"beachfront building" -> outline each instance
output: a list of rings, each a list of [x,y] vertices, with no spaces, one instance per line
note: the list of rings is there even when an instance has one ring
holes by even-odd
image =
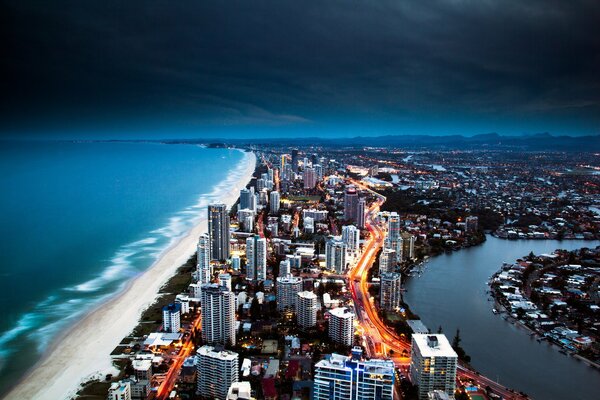
[[[203,284],[211,282],[213,272],[213,268],[210,261],[211,257],[210,250],[210,242],[209,235],[205,233],[200,236],[197,247],[197,269],[198,283]]]
[[[310,291],[302,291],[297,294],[296,305],[296,318],[298,326],[302,329],[305,329],[313,327],[316,325],[317,315],[317,295]]]
[[[412,346],[410,366],[410,374],[411,380],[414,385],[418,385],[418,396],[419,400],[428,400],[428,393],[437,390],[443,391],[450,396],[453,396],[455,388],[457,361],[458,357],[444,334],[412,334]]]
[[[196,356],[197,374],[197,394],[203,398],[224,400],[227,396],[229,389],[233,383],[238,381],[239,361],[239,357],[237,353],[226,350],[220,347],[205,346],[197,350]]]
[[[367,360],[357,359],[334,353],[315,364],[315,370],[313,400],[393,400],[395,373],[395,367],[393,361],[376,359]]]
[[[205,343],[212,344],[235,345],[236,340],[235,319],[235,294],[230,291],[225,287],[217,284],[207,284],[202,286],[202,319],[201,323],[202,327],[202,338]]]
[[[132,400],[131,391],[131,383],[128,381],[120,381],[118,382],[113,382],[109,389],[108,396],[108,400]]]
[[[246,279],[253,281],[264,281],[266,278],[266,273],[267,265],[266,261],[267,253],[267,246],[266,239],[261,238],[257,235],[254,235],[246,239],[246,252],[247,264]]]
[[[246,209],[250,210],[254,212],[256,211],[256,198],[255,194],[254,187],[245,188],[240,191],[240,195],[239,210]]]
[[[329,323],[328,334],[331,339],[336,342],[348,346],[352,345],[354,337],[354,314],[348,307],[339,307],[329,311]]]
[[[173,303],[162,308],[163,316],[163,331],[173,333],[177,333],[181,328],[181,304],[177,303]]]
[[[295,277],[291,275],[288,275],[284,277],[276,277],[276,283],[277,309],[281,311],[287,308],[291,309],[295,309],[296,303],[297,294],[302,290],[302,277]]]
[[[229,217],[226,205],[224,204],[213,204],[208,206],[208,226],[211,256],[211,260],[222,261],[229,259],[230,253],[230,236]]]
[[[400,309],[401,301],[401,274],[397,272],[385,272],[380,275],[380,308],[384,311],[397,311]]]
[[[342,241],[333,238],[327,241],[325,248],[326,268],[331,271],[341,274],[345,272],[346,266],[346,253],[347,245]]]

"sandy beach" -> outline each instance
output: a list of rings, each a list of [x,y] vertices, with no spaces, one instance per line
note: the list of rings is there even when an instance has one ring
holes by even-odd
[[[199,235],[207,231],[207,221],[205,217],[178,242],[166,250],[148,270],[131,281],[124,290],[88,314],[54,343],[44,356],[21,381],[4,398],[19,400],[29,399],[46,400],[69,399],[75,395],[82,383],[92,378],[104,378],[106,374],[116,372],[111,360],[110,353],[136,326],[143,310],[153,303],[160,288],[195,251]],[[256,161],[253,153],[247,153],[243,161],[244,170],[237,182],[225,191],[220,201],[230,207],[236,202],[240,191],[250,180],[255,168]]]

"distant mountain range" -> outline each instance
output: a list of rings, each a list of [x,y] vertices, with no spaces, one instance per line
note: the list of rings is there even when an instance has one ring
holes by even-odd
[[[444,136],[416,135],[392,135],[373,137],[331,138],[316,137],[308,138],[258,138],[236,139],[200,139],[166,140],[162,141],[169,143],[202,143],[212,146],[241,145],[256,145],[305,146],[309,144],[316,146],[345,148],[350,147],[400,147],[410,149],[437,149],[442,150],[497,149],[529,151],[570,151],[593,152],[600,151],[600,135],[580,136],[554,136],[548,133],[517,136],[503,136],[496,133],[490,133],[471,136],[454,135]]]

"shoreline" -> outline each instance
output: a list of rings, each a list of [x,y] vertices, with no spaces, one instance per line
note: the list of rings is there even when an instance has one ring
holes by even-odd
[[[144,272],[127,282],[121,290],[86,313],[77,324],[55,338],[43,357],[4,395],[3,399],[69,399],[76,395],[82,383],[97,378],[104,379],[105,375],[116,371],[109,353],[137,326],[143,311],[154,302],[160,289],[188,259],[196,250],[197,240],[200,235],[207,231],[208,220],[205,216],[175,243],[163,251],[157,260]],[[239,198],[239,192],[251,179],[255,170],[256,158],[254,153],[241,150],[245,157],[239,162],[244,164],[240,178],[232,185],[224,189],[219,201],[231,208]]]

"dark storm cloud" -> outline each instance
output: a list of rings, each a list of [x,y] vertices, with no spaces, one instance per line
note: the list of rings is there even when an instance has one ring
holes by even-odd
[[[308,129],[342,123],[361,125],[376,123],[393,130],[402,126],[426,133],[461,130],[503,127],[510,133],[531,129],[583,133],[597,133],[600,122],[600,2],[594,1],[320,1],[225,1],[175,2],[139,1],[115,2],[73,1],[37,2],[18,0],[3,5],[0,20],[8,55],[3,61],[2,124],[6,129],[41,124],[63,126],[88,124],[103,127],[155,125],[198,128],[258,126],[268,127],[303,126]]]

